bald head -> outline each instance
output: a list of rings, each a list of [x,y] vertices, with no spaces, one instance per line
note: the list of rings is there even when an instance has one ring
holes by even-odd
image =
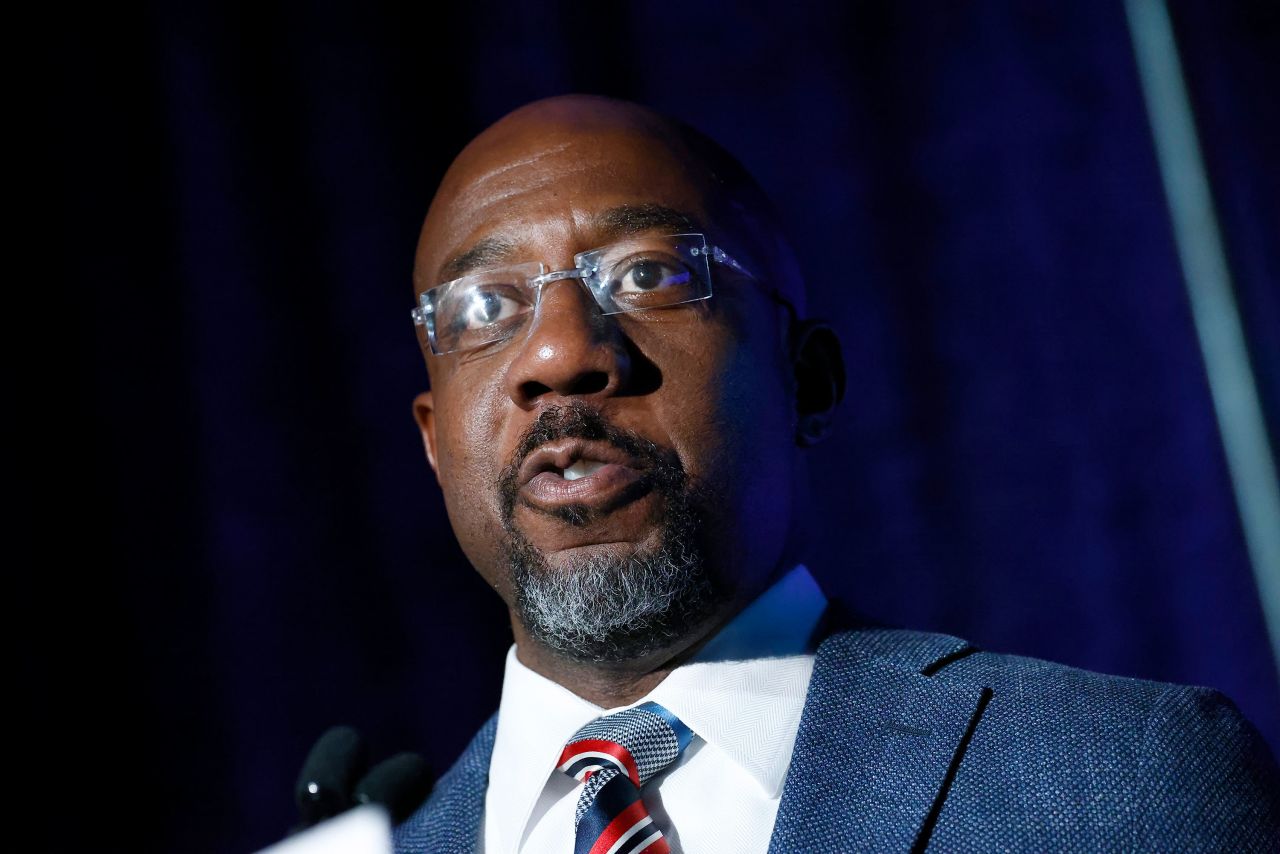
[[[433,200],[421,235],[415,268],[415,289],[419,292],[439,284],[481,217],[492,221],[493,206],[528,189],[528,175],[542,172],[553,181],[566,158],[584,166],[588,158],[606,165],[594,181],[599,186],[624,171],[621,161],[643,156],[652,159],[666,184],[683,184],[696,199],[702,221],[689,223],[696,230],[715,225],[737,240],[727,239],[756,272],[803,312],[804,288],[795,257],[781,230],[775,210],[762,189],[742,165],[720,145],[687,124],[637,104],[599,96],[565,95],[532,102],[511,112],[473,139],[451,164]],[[610,170],[606,164],[615,160],[621,168]],[[642,204],[648,200],[638,196],[629,201]]]

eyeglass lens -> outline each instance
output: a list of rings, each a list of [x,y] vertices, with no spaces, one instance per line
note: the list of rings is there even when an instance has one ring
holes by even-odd
[[[711,287],[705,239],[700,235],[658,236],[633,237],[574,257],[583,284],[588,288],[603,314],[625,313],[670,307],[710,297]],[[438,355],[508,342],[530,321],[542,287],[534,281],[542,269],[537,263],[512,266],[471,274],[427,293],[428,325],[434,350]]]

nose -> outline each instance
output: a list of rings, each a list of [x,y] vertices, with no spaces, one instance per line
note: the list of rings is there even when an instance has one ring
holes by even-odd
[[[631,362],[619,325],[602,314],[583,284],[578,279],[564,279],[544,285],[528,337],[522,342],[507,371],[506,388],[511,399],[521,408],[530,409],[565,397],[599,402],[624,390],[630,376]]]

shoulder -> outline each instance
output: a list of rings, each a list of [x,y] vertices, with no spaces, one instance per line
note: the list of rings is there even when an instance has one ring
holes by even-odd
[[[1106,674],[1038,658],[986,651],[963,639],[939,633],[883,628],[864,628],[834,633],[819,647],[818,658],[834,675],[868,668],[894,669],[917,673],[943,685],[987,688],[1003,696],[1007,701],[1035,709],[1036,713],[1055,719],[1084,708],[1139,719],[1144,730],[1190,725],[1192,720],[1224,722],[1243,719],[1231,701],[1215,689]]]
[[[470,852],[475,850],[483,814],[484,796],[497,726],[496,713],[480,729],[455,763],[437,782],[426,802],[394,831],[395,852]]]
[[[908,671],[944,690],[982,691],[985,698],[972,724],[971,739],[956,770],[945,812],[968,812],[967,820],[998,837],[998,825],[1011,810],[1023,813],[1026,826],[1061,827],[1114,844],[1124,838],[1135,848],[1271,850],[1280,831],[1280,774],[1265,742],[1230,699],[1215,689],[1109,675],[1030,657],[987,652],[950,635],[887,629],[863,629],[832,635],[818,651],[825,679],[844,683],[883,669]],[[948,822],[939,820],[938,841],[946,840]]]

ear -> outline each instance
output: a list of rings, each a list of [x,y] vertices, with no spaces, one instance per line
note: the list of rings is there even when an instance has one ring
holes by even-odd
[[[830,431],[835,410],[844,396],[846,385],[845,367],[838,336],[825,321],[807,320],[796,323],[792,330],[792,362],[795,380],[797,416],[796,443],[803,447],[814,445],[826,437]]]
[[[437,452],[433,396],[431,391],[424,391],[415,397],[413,403],[413,413],[422,437],[427,459],[433,471],[438,477]]]

